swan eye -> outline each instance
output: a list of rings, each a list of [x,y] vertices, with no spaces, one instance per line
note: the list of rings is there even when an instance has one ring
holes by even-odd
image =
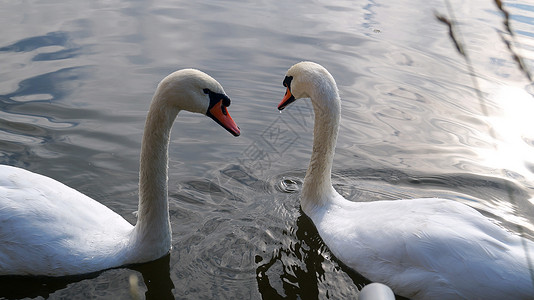
[[[229,106],[230,106],[230,102],[231,102],[229,98],[227,97],[222,97],[221,102],[221,107],[223,115],[227,115],[228,113],[226,108]]]
[[[221,110],[223,115],[228,115],[228,113],[226,107],[230,106],[231,102],[229,98],[225,94],[221,93],[216,93],[207,88],[206,88],[202,90],[204,91],[203,92],[209,95],[210,101],[209,108],[208,106],[208,111],[212,108],[219,103],[222,103],[220,104],[220,108]]]
[[[292,78],[293,80],[293,76],[286,76],[283,82],[283,86],[288,87],[286,88],[290,89]]]
[[[231,103],[231,100],[227,97],[223,97],[222,100],[222,105],[226,107],[229,107]]]

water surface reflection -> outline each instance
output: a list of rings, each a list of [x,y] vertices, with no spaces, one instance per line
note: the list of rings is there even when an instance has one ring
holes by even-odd
[[[310,155],[313,115],[309,101],[296,103],[281,115],[275,109],[283,94],[282,79],[288,67],[301,60],[314,60],[328,68],[337,80],[342,98],[342,121],[334,165],[334,186],[347,200],[366,201],[419,197],[443,197],[466,203],[513,231],[534,238],[533,182],[534,164],[534,136],[531,118],[533,86],[526,80],[503,41],[502,14],[492,1],[451,1],[466,47],[470,52],[490,115],[483,114],[464,59],[455,51],[446,27],[435,19],[435,13],[448,14],[444,3],[423,1],[295,1],[284,4],[266,1],[130,2],[121,0],[113,2],[54,2],[38,1],[5,3],[0,11],[2,33],[0,44],[0,163],[24,167],[57,179],[103,203],[134,223],[137,206],[138,157],[146,112],[155,87],[164,76],[180,68],[195,67],[205,71],[221,82],[232,99],[232,116],[244,131],[240,138],[231,140],[209,121],[181,113],[171,136],[169,172],[169,203],[173,233],[173,249],[165,262],[111,270],[71,281],[28,281],[16,278],[0,282],[0,297],[42,296],[52,299],[79,297],[129,298],[131,272],[143,275],[139,288],[147,297],[206,298],[355,298],[365,280],[341,265],[322,244],[312,224],[299,210],[298,193]],[[515,44],[531,66],[534,11],[531,4],[520,2],[506,3],[516,35]],[[11,287],[20,287],[22,294],[4,292]]]

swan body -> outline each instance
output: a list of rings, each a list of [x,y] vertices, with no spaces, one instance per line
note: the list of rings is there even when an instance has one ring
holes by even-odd
[[[0,166],[0,275],[24,275],[63,276],[89,273],[130,264],[147,262],[160,258],[171,250],[171,234],[167,195],[167,169],[169,137],[172,125],[180,109],[208,115],[237,137],[241,132],[226,110],[230,102],[219,83],[203,72],[192,69],[184,69],[171,74],[160,82],[151,103],[146,122],[141,151],[140,167],[138,220],[134,227],[119,215],[93,199],[53,179],[22,169],[4,165]]]
[[[324,242],[335,256],[348,266],[374,282],[379,282],[391,287],[396,294],[413,299],[534,299],[534,286],[532,264],[534,260],[534,243],[511,233],[500,227],[471,207],[455,201],[435,198],[365,202],[353,202],[343,198],[331,185],[331,171],[340,118],[340,99],[334,79],[324,67],[312,62],[301,62],[288,69],[284,83],[287,89],[285,96],[278,106],[280,110],[298,98],[311,98],[315,114],[313,151],[302,189],[301,206],[305,214],[311,218]]]

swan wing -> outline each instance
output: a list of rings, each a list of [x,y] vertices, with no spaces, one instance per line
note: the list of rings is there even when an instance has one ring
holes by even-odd
[[[98,202],[71,188],[53,179],[18,168],[0,165],[0,274],[21,275],[29,274],[52,275],[68,275],[69,271],[79,274],[81,269],[90,272],[98,270],[100,266],[113,263],[109,260],[118,259],[109,253],[119,251],[117,244],[126,243],[126,239],[133,226],[117,214]]]
[[[440,298],[507,298],[514,294],[518,299],[532,297],[534,290],[528,271],[527,256],[523,241],[533,256],[534,243],[525,240],[501,228],[472,208],[454,201],[442,199],[421,199],[357,203],[345,201],[334,201],[315,216],[314,222],[321,236],[335,256],[346,264],[371,280],[385,283],[404,296],[417,299]]]

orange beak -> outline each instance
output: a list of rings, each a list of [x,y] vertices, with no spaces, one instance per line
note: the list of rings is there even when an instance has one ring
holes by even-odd
[[[294,96],[292,95],[289,86],[288,88],[287,86],[285,95],[281,102],[279,103],[278,108],[280,111],[283,110],[286,106],[290,104],[296,100]]]
[[[227,110],[227,107],[223,105],[223,100],[218,101],[212,108],[208,110],[207,115],[210,117],[229,132],[235,136],[239,136],[241,131],[229,114]]]

